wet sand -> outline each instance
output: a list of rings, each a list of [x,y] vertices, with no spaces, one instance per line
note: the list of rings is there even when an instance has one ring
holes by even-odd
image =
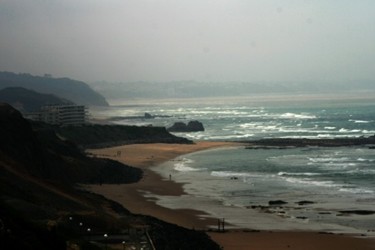
[[[242,146],[241,144],[222,142],[198,142],[191,145],[179,144],[138,144],[93,150],[89,150],[89,152],[99,157],[104,157],[113,159],[119,161],[128,165],[140,168],[144,171],[144,177],[137,183],[116,185],[91,185],[86,188],[92,191],[98,193],[121,204],[133,213],[140,214],[150,215],[171,223],[185,227],[205,230],[217,226],[217,219],[209,217],[204,211],[185,209],[171,209],[163,207],[157,205],[154,200],[144,197],[145,194],[150,193],[158,195],[179,196],[185,194],[181,184],[173,182],[173,180],[166,180],[151,170],[152,167],[182,155],[202,150],[220,147]],[[323,234],[315,232],[249,232],[242,230],[232,230],[232,231],[221,233],[210,232],[209,234],[213,239],[227,250],[260,249],[266,250],[271,249],[279,250],[284,249],[291,249],[308,250],[313,249],[326,250],[339,249],[344,250],[359,249],[364,250],[371,249],[375,249],[375,240],[366,238],[358,238],[342,235]]]

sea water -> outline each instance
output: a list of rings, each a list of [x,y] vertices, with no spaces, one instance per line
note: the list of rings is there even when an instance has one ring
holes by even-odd
[[[375,157],[374,150],[366,147],[324,148],[252,149],[247,149],[243,147],[229,148],[204,151],[183,156],[156,168],[157,172],[167,178],[168,173],[172,175],[174,180],[184,183],[184,187],[188,194],[183,197],[156,197],[161,205],[173,208],[201,208],[216,217],[223,218],[235,225],[242,228],[263,229],[315,230],[322,231],[353,233],[372,235],[375,228],[375,218],[373,214],[367,215],[347,214],[342,211],[374,211],[375,199]],[[270,206],[269,201],[281,200],[287,203],[280,206]]]
[[[375,208],[375,150],[366,145],[358,147],[318,147],[271,149],[247,149],[243,147],[237,147],[204,151],[182,156],[154,169],[167,179],[171,175],[174,181],[183,183],[187,194],[180,197],[159,196],[147,194],[157,199],[158,204],[172,208],[188,208],[204,210],[216,218],[224,218],[235,227],[272,230],[278,229],[360,233],[367,235],[375,235],[375,215],[371,213]],[[175,133],[193,140],[214,140],[249,141],[264,138],[342,138],[367,137],[375,134],[375,104],[367,100],[348,100],[329,101],[256,103],[244,101],[233,100],[226,102],[169,102],[141,105],[112,107],[104,112],[108,116],[133,116],[134,119],[116,120],[117,124],[127,124],[164,126],[168,127],[177,121],[200,120],[205,127],[205,131],[194,133]],[[146,112],[156,115],[155,119],[134,118],[134,116],[141,116]],[[281,200],[286,203],[279,206],[270,206],[269,201]]]
[[[151,102],[138,102],[134,104],[122,105],[101,109],[91,109],[92,116],[101,118],[117,117],[115,124],[123,124],[145,126],[149,125],[169,127],[175,122],[185,122],[196,120],[202,122],[205,128],[205,132],[189,133],[175,133],[179,135],[194,140],[214,140],[218,141],[229,140],[252,140],[266,138],[326,138],[370,136],[375,134],[375,102],[371,100],[340,100],[330,101],[326,100],[306,101],[301,100],[287,101],[254,102],[251,97],[238,99],[179,100],[171,101],[155,100]],[[145,112],[154,115],[154,119],[143,119]]]

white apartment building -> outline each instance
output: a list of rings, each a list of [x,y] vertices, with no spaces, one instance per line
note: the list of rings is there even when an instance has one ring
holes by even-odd
[[[42,121],[51,124],[64,126],[71,125],[81,125],[86,123],[87,115],[87,108],[82,105],[50,105],[42,107],[40,112],[33,113],[26,116],[33,120]]]

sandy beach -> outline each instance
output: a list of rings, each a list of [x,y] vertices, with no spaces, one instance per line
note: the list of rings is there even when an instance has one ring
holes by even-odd
[[[163,195],[178,196],[184,194],[182,185],[171,180],[166,180],[151,170],[152,167],[182,155],[202,150],[220,147],[240,146],[240,144],[223,142],[199,142],[191,145],[179,144],[138,144],[93,150],[88,151],[98,157],[110,158],[121,162],[128,165],[140,168],[144,171],[144,175],[141,181],[133,184],[111,185],[91,185],[87,187],[90,191],[100,194],[121,204],[133,213],[140,214],[150,215],[171,223],[175,224],[188,228],[200,229],[204,230],[217,225],[217,219],[203,216],[207,215],[204,211],[185,209],[171,209],[158,206],[153,199],[144,198],[145,194],[150,193],[158,195]],[[371,249],[375,249],[375,240],[367,238],[353,237],[346,235],[323,234],[318,232],[253,232],[245,230],[234,230],[223,233],[209,232],[210,237],[226,250],[259,249],[267,250],[270,249],[292,249],[307,250],[314,249],[327,250],[337,249],[346,250],[359,249],[364,250]]]

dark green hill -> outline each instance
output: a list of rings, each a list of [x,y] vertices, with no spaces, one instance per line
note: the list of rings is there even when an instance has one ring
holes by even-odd
[[[30,112],[39,111],[42,106],[48,105],[67,104],[65,105],[74,104],[74,103],[70,101],[56,96],[51,94],[42,94],[32,90],[27,89],[20,87],[11,87],[0,90],[0,102],[4,102],[8,103],[22,112]]]
[[[75,145],[63,141],[56,136],[53,131],[42,130],[34,132],[29,122],[22,117],[21,113],[7,104],[0,104],[0,239],[0,249],[66,249],[66,238],[77,237],[72,228],[65,228],[67,214],[80,214],[83,220],[82,214],[87,214],[91,216],[92,226],[103,227],[109,223],[113,223],[114,218],[104,212],[101,204],[107,202],[95,196],[87,194],[74,188],[75,182],[86,183],[124,183],[136,181],[141,177],[141,171],[118,163],[101,159],[87,158]],[[59,225],[60,229],[47,227],[49,221]]]
[[[17,74],[9,72],[0,72],[0,90],[9,87],[21,87],[39,92],[45,94],[53,94],[60,97],[70,100],[77,104],[85,105],[102,106],[108,106],[108,104],[104,97],[92,89],[85,83],[81,81],[74,80],[67,78],[58,78],[35,76],[28,74]]]
[[[163,127],[141,126],[115,125],[103,125],[91,124],[93,125],[76,126],[54,127],[55,131],[62,137],[67,139],[85,148],[98,148],[119,145],[139,143],[171,143],[192,144],[193,142],[185,138],[178,137],[170,133]]]
[[[0,153],[5,154],[3,159],[10,158],[12,160],[17,159],[18,165],[17,171],[21,170],[40,178],[66,183],[99,183],[103,182],[110,183],[123,183],[140,180],[141,175],[141,171],[135,168],[127,167],[117,162],[106,160],[93,158],[89,158],[81,152],[76,145],[69,141],[63,141],[56,135],[54,130],[48,127],[32,128],[29,122],[24,119],[20,113],[7,104],[0,104],[0,138],[2,143],[0,145]]]

